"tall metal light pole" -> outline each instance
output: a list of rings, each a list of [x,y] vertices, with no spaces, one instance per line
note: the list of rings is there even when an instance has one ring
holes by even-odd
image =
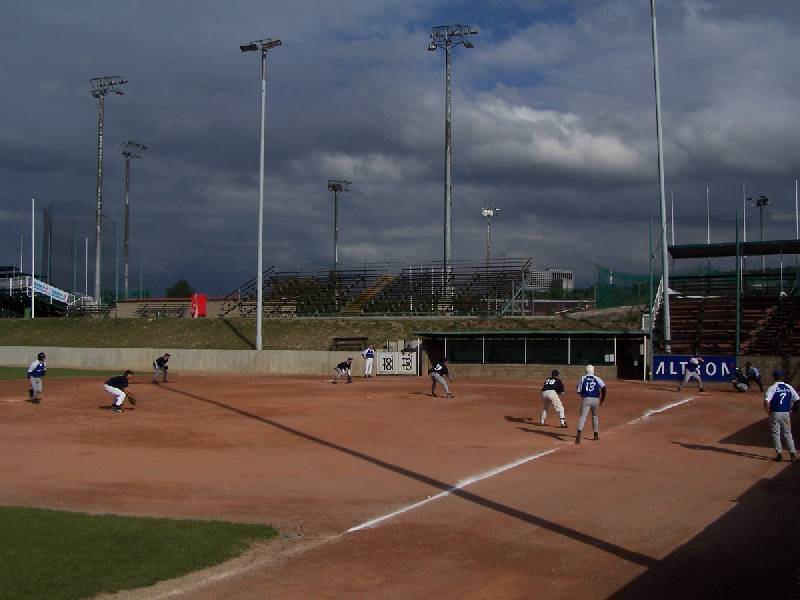
[[[431,42],[428,47],[428,51],[434,51],[439,48],[445,48],[446,72],[446,103],[445,126],[445,171],[444,194],[444,245],[443,268],[448,280],[450,275],[452,258],[451,249],[451,226],[452,190],[451,167],[451,148],[452,144],[451,133],[451,52],[452,48],[462,44],[466,49],[474,47],[469,37],[479,33],[468,25],[448,25],[433,27],[431,35]]]
[[[760,207],[759,208],[760,214],[760,239],[763,243],[764,239],[764,222],[763,218],[764,208],[769,205],[769,200],[767,196],[761,194],[756,201],[756,206]],[[765,272],[765,256],[766,255],[762,254],[762,277]]]
[[[130,226],[129,203],[130,175],[130,159],[142,159],[142,153],[148,147],[130,140],[121,145],[121,153],[124,159],[124,174],[125,194],[123,234],[124,238],[123,245],[123,298],[127,299],[129,292],[129,245],[130,237],[129,232]]]
[[[333,192],[334,196],[334,272],[338,272],[338,193],[349,191],[349,186],[353,183],[347,180],[329,179],[327,183],[327,189]]]
[[[667,354],[671,354],[671,337],[669,295],[669,271],[666,226],[666,211],[664,169],[661,114],[660,84],[655,0],[651,0],[651,28],[654,69],[654,81],[656,104],[658,163],[660,202],[661,232],[663,289],[663,304],[664,314],[663,325],[664,349]]]
[[[90,94],[99,100],[98,121],[97,165],[96,186],[96,241],[95,264],[94,298],[96,303],[100,305],[101,285],[101,250],[102,234],[101,229],[102,201],[103,163],[104,119],[104,112],[105,96],[110,93],[124,95],[119,87],[129,82],[118,76],[107,76],[90,79]]]
[[[266,56],[268,51],[283,44],[280,40],[274,40],[267,38],[240,45],[240,50],[244,53],[261,50],[261,123],[260,146],[259,195],[258,231],[257,300],[256,335],[256,350],[262,350],[263,282],[263,221],[265,134],[266,94]]]
[[[488,269],[490,261],[491,235],[491,219],[496,216],[502,210],[499,208],[482,208],[481,211],[482,216],[486,218],[487,226],[486,256],[486,264]]]

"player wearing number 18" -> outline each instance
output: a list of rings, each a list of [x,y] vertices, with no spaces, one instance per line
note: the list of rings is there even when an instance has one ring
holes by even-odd
[[[784,374],[781,370],[773,372],[774,383],[767,389],[764,399],[765,410],[768,415],[768,419],[772,440],[776,454],[775,461],[780,462],[782,458],[782,450],[781,437],[783,437],[792,462],[796,462],[796,453],[791,430],[790,410],[796,410],[800,397],[793,387],[783,381]]]
[[[579,381],[577,385],[577,391],[581,398],[581,409],[578,423],[575,443],[580,445],[582,432],[589,410],[592,414],[592,423],[595,441],[599,439],[599,420],[598,415],[599,405],[605,401],[606,393],[605,383],[602,379],[594,374],[594,367],[591,365],[586,365],[586,373]]]

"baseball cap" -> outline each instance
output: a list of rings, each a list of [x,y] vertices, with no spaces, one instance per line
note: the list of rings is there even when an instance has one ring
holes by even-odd
[[[559,370],[555,369],[551,371],[551,376],[556,377],[559,375]]]
[[[123,375],[125,376],[129,375],[133,375],[134,374],[133,371],[129,370],[125,370]]]
[[[773,377],[777,380],[785,378],[784,377],[784,372],[780,370],[775,370],[773,373]]]

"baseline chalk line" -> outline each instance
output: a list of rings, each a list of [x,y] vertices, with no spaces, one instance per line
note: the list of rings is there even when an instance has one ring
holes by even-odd
[[[626,424],[633,424],[641,422],[653,415],[662,412],[689,402],[697,398],[695,396],[691,396],[680,401],[668,404],[656,409],[652,409],[645,412],[641,416],[630,421]]]
[[[504,465],[499,466],[490,470],[459,481],[451,487],[439,493],[382,516],[367,521],[361,524],[348,529],[345,533],[350,533],[373,527],[378,524],[389,520],[399,515],[410,511],[450,495],[454,492],[476,483],[492,477],[519,466],[553,453],[559,450],[559,448],[554,448],[536,454],[525,457]]]

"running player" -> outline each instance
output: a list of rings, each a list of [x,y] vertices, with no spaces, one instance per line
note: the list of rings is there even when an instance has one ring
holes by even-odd
[[[550,377],[545,379],[541,392],[541,396],[543,403],[543,409],[541,414],[540,425],[546,425],[547,409],[552,404],[560,419],[560,428],[566,428],[567,424],[565,418],[564,409],[560,397],[564,390],[563,382],[559,378],[559,370],[553,370]]]
[[[436,384],[439,383],[444,388],[447,398],[452,398],[455,396],[449,391],[448,382],[452,383],[452,379],[447,364],[447,358],[445,357],[433,365],[428,371],[432,381],[431,390],[431,396],[436,397]]]
[[[577,392],[582,397],[580,414],[575,443],[580,445],[582,432],[587,416],[590,410],[592,414],[592,423],[594,434],[594,440],[599,440],[599,421],[598,414],[599,406],[605,401],[606,393],[606,389],[604,381],[599,377],[594,374],[594,369],[593,365],[586,365],[586,374],[582,376],[577,385]]]
[[[41,352],[37,354],[37,359],[31,363],[27,371],[26,376],[29,381],[29,401],[34,404],[39,404],[40,400],[39,396],[43,388],[42,379],[46,373],[45,353]]]

